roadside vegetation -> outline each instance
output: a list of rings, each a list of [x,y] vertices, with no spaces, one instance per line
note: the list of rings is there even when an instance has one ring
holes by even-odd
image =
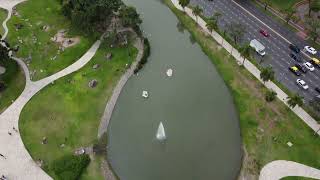
[[[265,97],[268,90],[245,69],[238,65],[234,59],[207,34],[189,17],[174,7],[170,0],[163,0],[178,17],[180,21],[190,32],[193,37],[200,45],[220,73],[233,95],[235,104],[238,110],[240,122],[243,147],[245,155],[244,157],[241,175],[246,178],[253,177],[257,178],[262,167],[273,160],[290,160],[305,164],[316,168],[320,168],[320,159],[314,157],[320,156],[318,148],[320,145],[320,140],[308,126],[300,119],[287,107],[277,99],[270,102],[265,101]],[[290,147],[286,143],[292,142],[294,146]]]
[[[4,31],[3,27],[2,26],[2,22],[6,19],[7,15],[7,11],[3,9],[0,9],[0,23],[1,21],[0,26],[1,26],[0,30],[0,34],[3,35]]]

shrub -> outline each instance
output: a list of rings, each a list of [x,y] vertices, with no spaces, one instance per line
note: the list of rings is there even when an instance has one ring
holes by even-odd
[[[148,57],[149,57],[151,52],[150,45],[150,44],[147,38],[144,38],[144,51],[142,57],[135,70],[134,69],[134,73],[136,73],[141,69],[143,68],[143,65],[147,63]]]
[[[75,180],[79,178],[83,171],[88,165],[90,162],[90,157],[87,155],[73,156],[75,155],[66,155],[52,162],[51,167],[50,165],[50,170],[52,170],[56,176],[58,180]]]
[[[273,91],[268,90],[266,93],[265,99],[267,102],[271,102],[271,101],[275,100],[277,93]]]

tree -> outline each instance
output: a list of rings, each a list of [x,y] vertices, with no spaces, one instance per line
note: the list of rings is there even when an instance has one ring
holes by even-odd
[[[123,26],[126,27],[130,27],[136,30],[137,30],[139,26],[142,22],[142,21],[139,15],[134,7],[130,6],[124,6],[120,8],[119,15],[120,18]]]
[[[237,46],[238,41],[240,41],[244,35],[246,31],[246,28],[240,23],[235,23],[233,22],[229,24],[227,29],[228,29],[230,35],[233,39],[234,42]]]
[[[267,10],[267,7],[271,4],[271,0],[263,0],[262,2],[264,5],[264,9]]]
[[[314,1],[308,0],[309,6],[309,17],[311,17],[311,13],[312,11],[316,12],[320,11],[320,2],[318,1]]]
[[[263,68],[260,74],[260,78],[262,79],[264,83],[270,80],[273,80],[274,78],[274,72],[271,66],[268,67],[264,68]]]
[[[181,5],[185,11],[185,7],[189,5],[190,1],[191,0],[179,0],[179,5]]]
[[[215,21],[211,19],[210,18],[207,22],[206,26],[208,30],[212,33],[213,30],[217,28],[217,26],[216,21]]]
[[[192,11],[192,14],[196,16],[196,20],[198,23],[198,16],[200,16],[201,15],[203,11],[201,7],[197,5],[197,6],[194,7]]]
[[[296,11],[293,6],[290,7],[284,10],[285,14],[286,14],[285,19],[287,23],[288,24],[290,20],[291,20],[293,16],[296,12]]]
[[[240,53],[243,58],[243,60],[242,64],[244,64],[246,58],[249,58],[251,53],[251,46],[248,44],[245,45],[240,48]]]
[[[276,92],[272,90],[269,90],[266,92],[265,99],[267,102],[273,102],[271,101],[275,100],[277,93]]]
[[[318,19],[309,19],[306,21],[308,25],[308,34],[313,41],[316,42],[317,38],[318,39],[320,35],[320,20]]]
[[[294,108],[296,105],[301,106],[303,105],[303,98],[297,94],[294,95],[289,97],[288,104],[291,108]]]
[[[9,51],[5,46],[4,48],[1,44],[0,47],[0,61],[3,61],[4,62],[9,59],[9,54],[8,56]]]

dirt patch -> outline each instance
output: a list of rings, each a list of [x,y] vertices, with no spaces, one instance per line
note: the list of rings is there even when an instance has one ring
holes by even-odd
[[[75,37],[71,38],[66,37],[67,33],[67,30],[59,30],[55,36],[51,38],[51,40],[59,44],[64,48],[72,47],[73,46],[79,43],[80,42],[80,38],[79,37]]]

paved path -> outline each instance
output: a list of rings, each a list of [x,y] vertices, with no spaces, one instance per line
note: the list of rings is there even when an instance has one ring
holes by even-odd
[[[260,180],[274,180],[278,179],[282,177],[299,175],[303,176],[316,178],[320,179],[320,170],[300,164],[294,162],[286,161],[273,161],[264,167],[261,172]],[[218,34],[214,31],[211,33],[206,27],[206,23],[201,17],[197,17],[192,14],[192,10],[186,7],[185,10],[186,14],[190,16],[193,20],[197,22],[200,27],[209,34],[232,55],[240,65],[243,59],[238,51],[235,49]],[[308,114],[300,107],[296,106],[295,108],[290,109],[297,115],[312,129],[319,135],[320,135],[319,129],[320,125]],[[277,97],[289,107],[287,101],[287,95],[280,88],[276,86],[273,82],[269,81],[264,84],[268,89],[271,89],[277,93]],[[263,83],[260,77],[260,70],[256,67],[247,59],[244,64],[243,64],[245,68],[261,82]],[[179,5],[178,0],[171,0],[172,2],[178,9],[183,10],[183,8]]]
[[[14,58],[22,68],[25,74],[26,80],[26,85],[24,90],[14,103],[6,109],[0,116],[0,154],[4,155],[4,157],[0,157],[0,175],[5,175],[8,179],[27,180],[41,180],[52,179],[41,168],[37,166],[25,148],[19,133],[14,131],[13,128],[18,129],[18,123],[20,114],[23,108],[30,99],[43,88],[49,84],[60,78],[78,70],[90,61],[95,54],[102,42],[98,39],[92,46],[80,59],[71,65],[57,73],[41,80],[34,82],[30,80],[29,70],[23,61],[18,58]],[[8,33],[6,23],[11,16],[12,8],[17,4],[25,0],[0,0],[0,7],[8,10],[8,18],[2,23],[5,30],[5,35],[2,37],[5,38]],[[8,132],[13,133],[10,136]]]

